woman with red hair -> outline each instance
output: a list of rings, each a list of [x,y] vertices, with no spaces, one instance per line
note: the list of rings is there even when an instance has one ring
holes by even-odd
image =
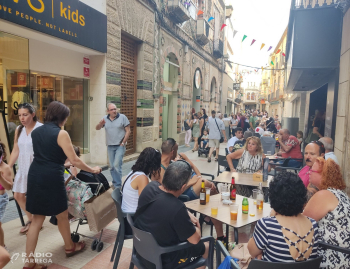
[[[310,182],[318,188],[318,190],[312,197],[307,204],[303,214],[318,221],[320,238],[326,243],[337,246],[349,249],[350,247],[350,200],[348,196],[344,191],[346,187],[339,166],[331,159],[326,160],[319,156],[310,170]],[[345,254],[328,249],[327,250],[319,249],[319,255],[324,257],[321,266],[321,267],[332,268],[350,268],[350,255]]]

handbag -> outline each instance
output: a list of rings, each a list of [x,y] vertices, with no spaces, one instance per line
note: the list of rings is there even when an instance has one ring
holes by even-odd
[[[224,139],[222,135],[219,127],[217,123],[216,119],[214,119],[215,121],[220,134],[220,138],[221,137],[219,142],[222,143],[224,142]]]
[[[248,250],[248,243],[244,243],[242,244],[237,244],[234,248],[230,253],[231,257],[238,259],[238,263],[237,261],[238,266],[242,269],[247,269],[252,258]]]
[[[84,203],[86,211],[86,215],[89,225],[90,231],[99,232],[107,226],[111,222],[117,217],[117,210],[114,201],[111,196],[113,189],[111,188],[101,194],[93,197]]]

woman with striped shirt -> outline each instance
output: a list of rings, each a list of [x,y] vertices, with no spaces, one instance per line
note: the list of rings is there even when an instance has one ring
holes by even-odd
[[[294,173],[284,172],[277,175],[274,180],[270,183],[269,196],[272,210],[271,217],[267,217],[260,219],[257,223],[253,236],[248,243],[248,249],[252,257],[272,262],[295,262],[304,261],[318,257],[317,252],[319,239],[317,221],[303,215],[303,208],[306,203],[306,189],[302,181]]]

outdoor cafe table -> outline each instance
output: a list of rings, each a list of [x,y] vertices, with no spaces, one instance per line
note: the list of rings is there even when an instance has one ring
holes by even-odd
[[[235,184],[239,185],[254,186],[258,187],[260,182],[256,181],[253,180],[253,174],[244,173],[232,172],[225,171],[220,174],[213,182],[218,183],[227,183],[231,184],[233,176],[235,179]],[[273,176],[268,176],[268,180],[266,182],[262,182],[262,186],[265,187],[269,187],[269,183],[273,178]]]
[[[249,214],[242,214],[242,201],[244,197],[240,195],[236,195],[236,204],[239,205],[237,220],[231,220],[230,213],[230,206],[222,203],[221,198],[221,194],[217,194],[210,197],[209,202],[204,205],[200,205],[199,199],[193,200],[185,203],[186,207],[191,210],[215,219],[225,224],[226,224],[226,246],[228,246],[229,225],[234,228],[234,234],[236,245],[238,242],[238,229],[245,226],[256,222],[261,218],[269,216],[271,211],[271,206],[267,203],[263,203],[263,209],[261,210],[256,209],[256,205],[254,203],[254,199],[248,198],[249,204]],[[218,207],[218,211],[217,215],[211,215],[211,207]],[[256,214],[253,216],[249,215],[252,213]]]

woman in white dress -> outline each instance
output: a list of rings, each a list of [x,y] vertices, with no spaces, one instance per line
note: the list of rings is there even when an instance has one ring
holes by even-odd
[[[33,146],[32,142],[31,133],[34,129],[42,125],[42,123],[38,123],[34,108],[30,103],[19,104],[18,110],[18,114],[21,125],[18,126],[15,133],[15,137],[14,146],[8,163],[11,169],[18,159],[18,169],[14,181],[13,187],[14,197],[17,202],[23,211],[26,213],[28,220],[26,224],[20,231],[21,234],[26,234],[28,230],[32,220],[32,214],[26,211],[26,202],[27,182],[28,172],[31,164],[33,160]]]

